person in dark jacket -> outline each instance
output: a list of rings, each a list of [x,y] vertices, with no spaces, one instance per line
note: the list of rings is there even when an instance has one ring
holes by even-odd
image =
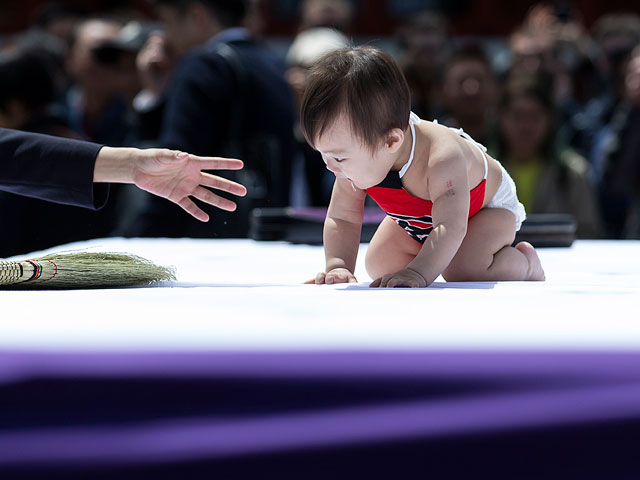
[[[623,67],[623,81],[621,98],[615,108],[610,122],[600,133],[592,154],[592,158],[596,169],[601,203],[607,237],[619,239],[640,239],[640,137],[638,133],[640,129],[640,45],[632,51]]]
[[[139,236],[243,237],[247,235],[251,209],[255,207],[281,207],[289,204],[291,160],[294,148],[293,129],[294,108],[291,93],[284,77],[284,69],[267,49],[252,37],[249,31],[241,26],[245,11],[245,2],[234,0],[157,0],[158,13],[166,28],[166,49],[179,58],[163,96],[163,121],[155,146],[185,150],[201,155],[233,156],[244,160],[245,168],[234,178],[248,187],[248,197],[238,205],[238,212],[231,216],[217,214],[210,225],[204,225],[190,221],[165,204],[149,197],[133,228],[124,234]]]
[[[108,236],[116,224],[114,202],[110,202],[109,207],[98,212],[72,206],[55,204],[6,192],[0,192],[0,231],[4,232],[0,240],[0,257],[6,257],[75,241]],[[0,61],[0,127],[71,138],[80,138],[66,124],[63,119],[53,113],[52,103],[57,93],[53,66],[43,49],[17,50]],[[26,217],[40,228],[32,231],[22,228]]]

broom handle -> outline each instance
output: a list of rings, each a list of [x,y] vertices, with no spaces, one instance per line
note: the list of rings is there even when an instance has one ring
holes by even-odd
[[[37,260],[28,260],[24,261],[0,261],[0,285],[9,285],[29,281],[40,277],[42,273],[43,267],[41,263]]]

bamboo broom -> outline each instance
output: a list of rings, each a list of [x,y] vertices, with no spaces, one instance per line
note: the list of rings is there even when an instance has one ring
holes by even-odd
[[[155,282],[175,280],[175,269],[157,265],[147,259],[127,253],[109,253],[70,252],[47,255],[36,259],[10,261],[0,261],[0,289],[73,289],[96,288],[114,288],[150,284]]]

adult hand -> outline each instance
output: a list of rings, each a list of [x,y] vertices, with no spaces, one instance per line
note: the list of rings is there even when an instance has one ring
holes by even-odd
[[[210,218],[188,197],[193,197],[224,210],[233,211],[236,207],[235,203],[212,192],[207,187],[244,197],[247,191],[243,185],[202,171],[205,170],[239,170],[244,166],[241,160],[216,157],[201,157],[182,152],[165,149],[146,149],[111,147],[101,147],[95,162],[94,175],[94,182],[115,183],[133,183],[140,188],[151,193],[167,199],[177,204],[197,219],[206,222]]]
[[[337,268],[326,272],[322,272],[318,273],[314,279],[309,280],[304,283],[306,284],[325,284],[348,283],[357,283],[356,277],[348,269],[344,268]]]
[[[244,163],[240,160],[217,157],[201,157],[191,154],[164,149],[139,150],[139,158],[134,167],[133,176],[133,181],[139,188],[169,200],[177,204],[197,219],[204,222],[209,221],[209,216],[188,197],[193,197],[223,210],[233,211],[237,208],[235,203],[212,192],[207,187],[226,192],[239,196],[243,196],[248,192],[244,186],[235,182],[201,171],[205,170],[237,170],[242,168]]]
[[[400,287],[417,288],[423,288],[427,286],[427,282],[421,274],[414,270],[407,268],[391,274],[388,274],[375,280],[370,284],[370,288],[396,288]]]

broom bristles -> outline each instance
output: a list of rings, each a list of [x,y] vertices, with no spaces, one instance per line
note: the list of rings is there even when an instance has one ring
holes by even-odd
[[[34,259],[15,261],[0,261],[0,287],[14,289],[63,289],[86,288],[112,288],[151,284],[157,282],[175,280],[175,270],[169,267],[159,266],[148,260],[133,254],[117,253],[72,252],[52,254]]]

